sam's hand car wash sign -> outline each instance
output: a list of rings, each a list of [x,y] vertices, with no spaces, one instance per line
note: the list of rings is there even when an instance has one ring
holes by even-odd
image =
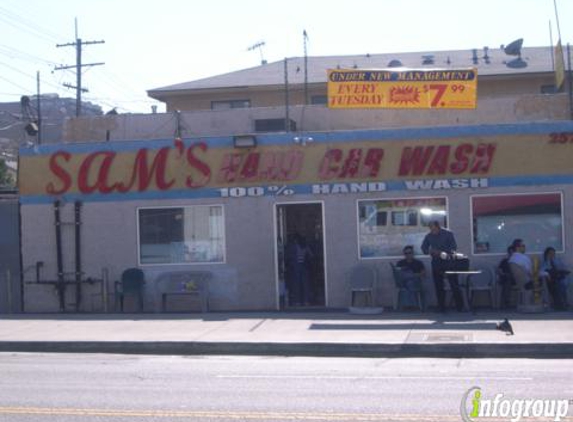
[[[49,202],[59,198],[90,200],[128,200],[138,198],[198,197],[231,197],[304,194],[337,194],[399,190],[482,188],[498,184],[537,184],[547,173],[561,177],[570,177],[571,145],[552,142],[550,135],[512,135],[433,139],[337,140],[330,134],[317,134],[315,142],[303,146],[294,144],[284,136],[271,137],[253,149],[233,149],[229,138],[215,138],[207,140],[174,140],[48,145],[21,150],[19,180],[22,203]]]

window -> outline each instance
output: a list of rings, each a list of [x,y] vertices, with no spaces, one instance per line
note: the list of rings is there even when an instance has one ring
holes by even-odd
[[[312,95],[311,98],[311,105],[327,105],[328,103],[328,99],[327,95]]]
[[[407,209],[407,210],[392,211],[392,224],[395,226],[418,226],[418,210]]]
[[[272,118],[268,119],[257,119],[254,121],[255,125],[254,132],[284,132],[286,127],[284,118]],[[296,131],[296,122],[291,119],[289,121],[290,126],[289,131]]]
[[[473,235],[474,253],[505,253],[508,246],[517,238],[523,238],[527,248],[527,252],[534,253],[541,253],[546,247],[551,246],[558,251],[563,251],[563,226],[562,199],[560,193],[544,193],[540,194],[520,194],[510,195],[476,196],[472,197]]]
[[[225,261],[225,244],[223,211],[222,206],[191,206],[187,207],[151,208],[138,209],[139,231],[139,256],[141,264],[207,263],[221,263]]]
[[[428,232],[427,224],[431,221],[438,221],[442,226],[447,227],[447,213],[446,198],[412,198],[408,199],[374,200],[358,201],[359,231],[359,250],[360,258],[376,258],[401,256],[403,247],[407,245],[413,245],[416,253],[420,253],[420,246],[425,236]]]
[[[540,92],[543,94],[555,94],[559,92],[556,86],[552,84],[553,85],[541,85]]]
[[[221,110],[239,108],[247,108],[251,107],[250,100],[225,100],[221,101],[211,101],[211,110]]]

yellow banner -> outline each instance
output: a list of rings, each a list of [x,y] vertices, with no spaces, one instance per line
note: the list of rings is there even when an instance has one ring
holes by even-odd
[[[561,91],[561,89],[564,85],[565,77],[565,65],[564,61],[563,50],[561,40],[559,40],[554,50],[555,64],[554,62],[555,72],[555,82],[557,91]]]
[[[477,69],[434,69],[366,70],[346,69],[328,70],[328,108],[450,108],[471,109],[476,108],[477,96]]]

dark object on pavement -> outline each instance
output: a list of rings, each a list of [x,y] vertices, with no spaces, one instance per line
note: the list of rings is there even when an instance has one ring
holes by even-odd
[[[506,335],[514,335],[514,332],[512,327],[507,318],[502,322],[501,322],[496,325],[496,329],[506,332]]]

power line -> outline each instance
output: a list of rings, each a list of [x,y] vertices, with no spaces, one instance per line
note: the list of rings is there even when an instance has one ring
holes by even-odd
[[[5,8],[0,7],[0,19],[12,26],[29,34],[50,42],[56,42],[60,40],[61,36],[41,27],[33,22]]]
[[[28,88],[25,88],[18,84],[2,76],[0,76],[0,80],[1,79],[21,89],[26,92],[30,92],[32,91]]]
[[[12,59],[16,59],[25,60],[30,62],[37,63],[41,62],[48,65],[53,66],[57,65],[56,62],[39,57],[14,48],[4,44],[0,44],[0,53]]]
[[[38,78],[35,74],[34,76],[10,65],[6,63],[0,61],[0,65],[4,66],[22,75],[35,80]],[[59,88],[60,87],[52,83],[44,81],[45,84],[50,85],[50,86],[55,88]]]

